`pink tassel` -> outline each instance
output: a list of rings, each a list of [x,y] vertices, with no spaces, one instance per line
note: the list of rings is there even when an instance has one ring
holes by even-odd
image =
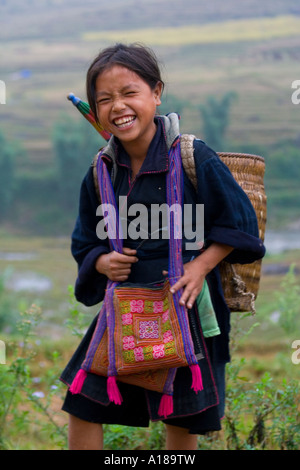
[[[196,393],[203,390],[203,387],[202,376],[200,368],[198,364],[194,365],[192,365],[191,364],[190,369],[192,373],[192,385],[191,387]]]
[[[79,369],[69,389],[72,394],[78,394],[81,392],[83,385],[84,382],[87,376],[87,372],[82,369]]]
[[[173,397],[170,395],[164,394],[161,399],[159,407],[158,414],[159,416],[163,416],[165,418],[173,413]]]
[[[117,405],[121,405],[121,404],[123,400],[116,381],[116,377],[114,376],[109,376],[107,380],[107,391],[109,399],[109,400]]]

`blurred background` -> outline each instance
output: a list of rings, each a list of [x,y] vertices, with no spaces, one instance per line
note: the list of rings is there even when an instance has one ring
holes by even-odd
[[[166,86],[160,112],[178,112],[181,117],[181,131],[195,134],[217,151],[254,153],[263,156],[266,164],[265,185],[268,201],[268,216],[266,238],[267,254],[264,261],[256,317],[244,319],[243,328],[247,331],[255,326],[255,334],[242,341],[236,354],[246,356],[251,380],[271,371],[280,379],[285,376],[298,380],[300,367],[296,360],[292,361],[293,341],[300,339],[299,308],[300,238],[300,103],[300,82],[292,87],[294,82],[300,79],[300,4],[295,0],[217,0],[209,2],[201,0],[49,0],[0,0],[0,78],[2,85],[0,104],[0,337],[7,345],[20,334],[17,327],[21,312],[28,311],[33,303],[42,310],[37,328],[40,344],[33,367],[38,376],[48,374],[47,361],[53,362],[52,352],[57,350],[61,365],[70,355],[76,340],[66,325],[73,311],[73,331],[79,321],[88,323],[97,310],[74,306],[71,287],[75,282],[77,268],[70,254],[70,237],[77,212],[80,184],[95,154],[104,141],[66,98],[70,91],[85,100],[85,79],[87,68],[100,49],[116,42],[141,42],[153,48],[161,62],[162,73]],[[25,438],[25,421],[18,418],[22,426],[18,441],[12,430],[7,442],[14,447],[40,446],[32,436]],[[28,374],[31,393],[48,394],[38,389],[39,379],[32,381],[32,373]],[[7,401],[2,410],[2,423],[11,421]],[[0,366],[2,372],[13,363],[13,353],[6,350],[7,366]],[[56,397],[55,405],[58,412],[60,399]],[[7,378],[2,380],[3,392]]]

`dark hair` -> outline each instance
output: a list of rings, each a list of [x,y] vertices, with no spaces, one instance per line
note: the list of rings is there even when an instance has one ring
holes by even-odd
[[[130,45],[118,44],[107,48],[101,51],[91,64],[88,70],[86,80],[86,88],[87,98],[91,109],[98,121],[97,114],[95,96],[95,87],[97,77],[104,71],[115,65],[120,65],[126,67],[141,77],[149,86],[153,90],[159,81],[164,86],[161,76],[157,58],[152,50],[144,46],[136,43]]]

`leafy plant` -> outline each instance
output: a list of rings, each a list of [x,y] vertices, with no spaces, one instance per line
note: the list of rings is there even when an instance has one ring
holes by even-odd
[[[0,331],[8,329],[12,331],[15,329],[15,325],[17,314],[16,310],[14,306],[14,298],[11,294],[7,293],[5,286],[7,282],[11,275],[12,271],[10,268],[6,268],[0,275]]]
[[[71,331],[72,335],[80,339],[83,337],[84,333],[88,327],[90,322],[87,314],[82,312],[80,304],[76,300],[74,294],[74,286],[68,286],[69,300],[69,317],[65,322],[66,327]]]
[[[278,309],[280,313],[279,324],[282,328],[287,334],[295,332],[295,327],[299,321],[300,311],[300,304],[299,300],[300,296],[300,287],[299,282],[296,278],[295,271],[295,264],[292,264],[288,272],[284,277],[281,284],[280,289],[276,294],[276,298],[278,305]]]
[[[32,432],[32,428],[38,429],[40,433],[45,435],[47,440],[51,435],[52,442],[64,448],[66,441],[65,427],[58,425],[55,420],[53,411],[51,407],[53,396],[57,394],[59,387],[56,365],[59,354],[53,351],[51,361],[52,366],[48,368],[46,373],[39,377],[33,377],[31,366],[36,353],[33,347],[32,337],[41,317],[41,309],[33,305],[26,311],[21,313],[18,327],[20,338],[18,342],[8,345],[9,356],[11,360],[9,365],[1,365],[0,370],[0,449],[17,449],[22,446],[23,437]],[[38,384],[39,389],[35,390]]]
[[[243,372],[247,364],[245,358],[235,359],[227,366],[226,407],[226,414],[224,423],[227,448],[236,450],[247,449],[266,449],[297,450],[300,445],[300,413],[299,408],[300,386],[298,381],[285,378],[278,382],[274,380],[269,372],[265,371],[259,381],[255,382],[249,379]],[[293,272],[293,266],[290,271],[285,277],[282,283],[283,291],[278,294],[283,311],[288,316],[282,325],[286,331],[291,331],[290,328],[295,322],[298,305],[295,301],[295,295],[298,289]],[[237,315],[233,324],[234,348],[236,352],[240,340],[258,325],[257,322],[245,333],[239,325],[243,315]]]

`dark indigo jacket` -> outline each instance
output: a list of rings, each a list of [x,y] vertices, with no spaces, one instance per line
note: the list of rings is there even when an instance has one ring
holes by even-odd
[[[197,194],[186,174],[184,172],[184,204],[204,204],[204,230],[205,246],[217,241],[235,247],[226,260],[234,263],[250,263],[265,256],[265,248],[258,236],[258,228],[255,212],[247,196],[234,179],[226,165],[222,162],[216,153],[200,140],[194,140],[194,153],[196,166],[198,189]],[[168,152],[170,146],[179,133],[177,117],[156,117],[157,131],[152,141],[142,167],[133,184],[131,182],[130,160],[118,139],[112,138],[102,157],[105,161],[113,174],[114,188],[117,202],[120,196],[127,196],[128,207],[135,203],[141,203],[150,208],[151,203],[162,204],[166,202],[166,174],[169,165]],[[78,275],[75,287],[75,295],[77,300],[88,306],[95,305],[103,300],[107,279],[104,275],[98,273],[95,268],[95,263],[100,254],[109,252],[108,240],[101,240],[97,237],[96,228],[100,220],[96,213],[99,203],[94,184],[92,166],[86,174],[81,187],[79,213],[72,236],[72,253],[78,264]],[[149,238],[138,251],[139,262],[133,265],[129,281],[147,283],[162,279],[162,270],[168,268],[168,241],[163,239],[155,240]],[[229,346],[230,313],[224,299],[218,268],[214,268],[207,278],[213,303],[222,334],[216,338],[216,361],[229,361]],[[183,258],[185,263],[195,255],[195,251],[187,251],[183,239]],[[124,246],[137,247],[141,240],[124,240]]]

